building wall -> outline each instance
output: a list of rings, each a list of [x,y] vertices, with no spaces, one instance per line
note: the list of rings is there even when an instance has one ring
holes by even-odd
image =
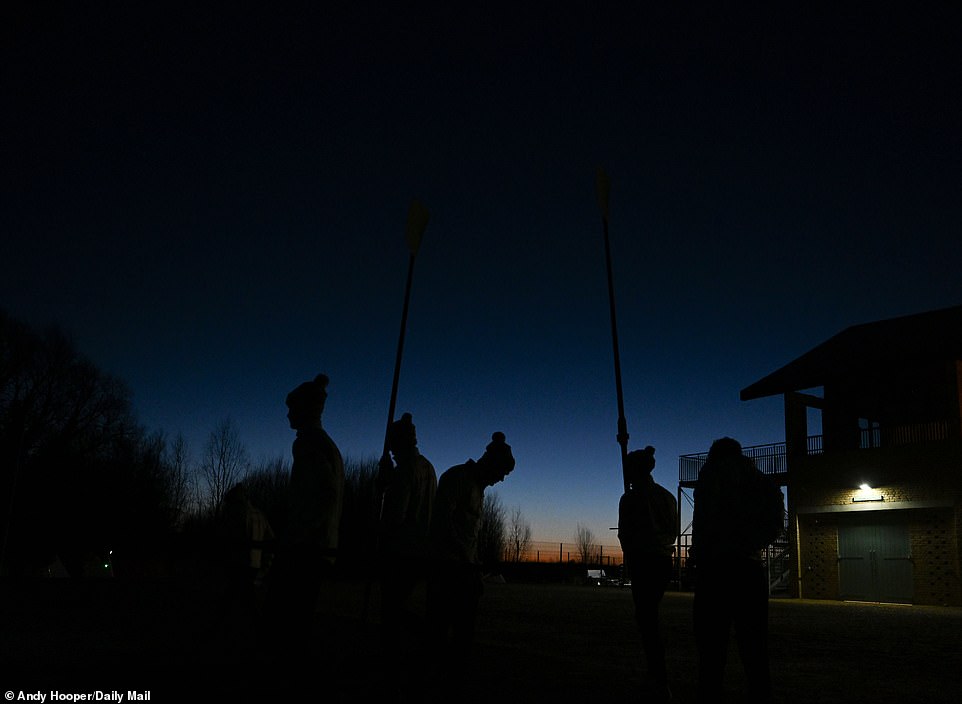
[[[914,565],[915,603],[935,605],[962,605],[962,597],[957,556],[957,512],[952,510],[915,512],[910,523],[910,535]]]
[[[837,559],[837,521],[833,519],[834,514],[816,515],[799,515],[799,573],[800,577],[799,596],[808,599],[837,599],[839,593]]]
[[[913,560],[913,603],[931,605],[962,605],[962,576],[960,572],[960,517],[958,480],[939,471],[934,477],[920,470],[915,472],[917,479],[873,487],[884,496],[884,502],[855,503],[852,499],[858,494],[858,489],[807,485],[801,493],[804,498],[800,501],[798,517],[799,593],[802,598],[821,599],[839,599],[838,562],[838,526],[841,521],[849,520],[856,513],[865,521],[881,520],[894,521],[907,525]]]

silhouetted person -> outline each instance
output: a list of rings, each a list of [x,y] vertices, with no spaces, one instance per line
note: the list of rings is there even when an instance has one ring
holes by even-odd
[[[268,585],[266,611],[269,646],[276,649],[283,663],[295,667],[294,674],[308,674],[301,669],[310,654],[319,593],[324,581],[332,578],[338,543],[338,530],[341,517],[345,478],[343,460],[338,447],[322,427],[321,420],[327,396],[328,377],[320,373],[314,380],[302,383],[289,393],[286,399],[290,427],[297,431],[292,450],[287,523],[281,534]],[[325,663],[312,662],[311,671],[324,667]]]
[[[390,478],[385,491],[381,522],[381,614],[384,643],[388,656],[396,666],[390,674],[396,685],[400,686],[412,667],[415,651],[423,648],[424,627],[423,618],[425,607],[420,620],[414,617],[411,601],[419,583],[425,584],[429,561],[429,533],[432,508],[437,487],[437,475],[431,462],[419,452],[415,426],[410,413],[406,413],[388,428],[388,447],[394,463],[388,456],[382,468]]]
[[[223,630],[228,637],[233,635],[247,640],[256,633],[254,628],[260,617],[260,605],[257,591],[259,579],[266,575],[271,563],[274,547],[274,533],[265,514],[250,501],[248,493],[243,484],[239,483],[226,492],[222,501],[218,524],[218,533],[225,588],[222,605],[225,622]]]
[[[653,685],[655,697],[664,701],[671,700],[665,657],[665,645],[660,626],[659,607],[671,578],[673,562],[672,558],[678,527],[677,501],[671,492],[656,483],[651,475],[655,465],[654,447],[648,447],[628,453],[625,464],[625,472],[628,488],[621,498],[619,504],[618,534],[630,579],[637,626],[645,649],[648,675]]]
[[[477,611],[483,589],[481,563],[478,550],[478,542],[481,525],[484,490],[503,480],[514,468],[515,460],[502,432],[494,432],[484,454],[476,461],[470,459],[445,471],[439,479],[431,520],[431,539],[433,562],[428,589],[428,605],[430,626],[433,634],[438,666],[451,685],[466,685],[464,666],[473,649]]]
[[[760,552],[775,539],[783,526],[783,496],[777,485],[742,454],[741,444],[728,436],[714,441],[698,477],[695,489],[690,560],[694,562],[694,622],[698,659],[698,700],[704,704],[721,701],[729,638],[733,626],[738,649],[747,680],[749,701],[768,702],[772,696],[767,644],[769,592],[766,573]]]

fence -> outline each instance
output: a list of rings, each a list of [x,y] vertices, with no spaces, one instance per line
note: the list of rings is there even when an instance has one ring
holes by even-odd
[[[585,562],[581,546],[575,543],[534,541],[529,543],[516,560],[512,550],[508,551],[507,561],[552,563]],[[624,560],[621,548],[617,545],[610,545],[590,544],[587,549],[588,564],[604,567],[614,567],[622,564]]]

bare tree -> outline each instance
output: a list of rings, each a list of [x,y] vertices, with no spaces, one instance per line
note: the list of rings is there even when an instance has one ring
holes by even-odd
[[[178,433],[173,442],[165,447],[163,462],[166,468],[167,494],[174,517],[175,525],[180,525],[189,511],[194,499],[191,478],[189,451],[187,443],[182,433]]]
[[[577,526],[575,539],[577,551],[582,562],[587,565],[591,560],[592,556],[593,544],[595,539],[592,531],[585,525],[579,522]]]
[[[119,483],[121,493],[126,496],[125,506],[142,519],[151,513],[157,527],[169,531],[181,526],[186,515],[191,507],[192,482],[188,465],[187,448],[183,436],[179,435],[172,445],[161,430],[141,437],[127,462],[129,469],[115,478],[115,482]]]
[[[481,522],[478,539],[478,555],[482,564],[489,568],[495,566],[502,561],[507,543],[505,519],[505,510],[497,493],[489,491],[484,493],[482,508]]]
[[[531,541],[532,531],[530,524],[524,519],[520,507],[516,507],[513,511],[509,520],[507,530],[507,538],[510,554],[510,559],[519,563],[526,552]]]
[[[206,508],[212,511],[219,505],[225,493],[235,484],[242,480],[249,471],[248,453],[240,438],[233,421],[228,416],[209,435],[200,469],[206,491]]]

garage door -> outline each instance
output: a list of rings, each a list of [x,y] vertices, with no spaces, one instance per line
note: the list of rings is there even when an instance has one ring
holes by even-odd
[[[848,600],[893,603],[911,603],[913,596],[913,567],[908,526],[901,521],[860,522],[840,524],[838,528],[838,554],[840,598]]]

